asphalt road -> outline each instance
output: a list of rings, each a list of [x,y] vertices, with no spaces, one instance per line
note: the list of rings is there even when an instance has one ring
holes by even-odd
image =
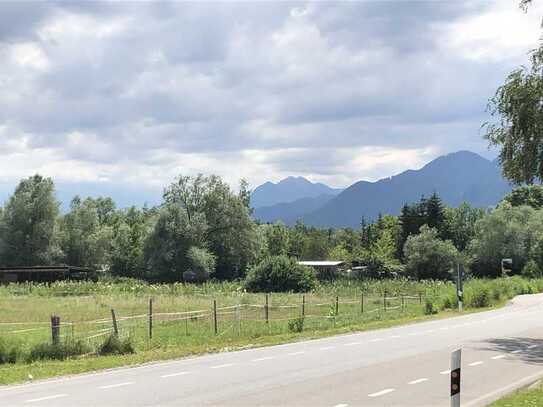
[[[462,347],[462,406],[484,406],[509,391],[543,376],[543,294],[518,297],[508,306],[499,310],[363,333],[338,336],[323,339],[249,350],[211,355],[188,359],[113,370],[99,373],[0,388],[0,406],[314,406],[449,406],[449,375],[450,351]]]

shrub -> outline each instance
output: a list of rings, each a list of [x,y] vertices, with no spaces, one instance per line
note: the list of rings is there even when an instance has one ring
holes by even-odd
[[[215,256],[207,250],[193,246],[187,252],[187,258],[190,265],[190,269],[183,272],[183,280],[187,282],[196,283],[205,282],[214,271],[215,270],[216,260]]]
[[[9,363],[12,364],[16,363],[16,362],[19,357],[18,351],[16,347],[13,345],[9,346],[6,342],[0,339],[0,365]]]
[[[541,271],[539,267],[535,261],[533,260],[529,260],[523,268],[521,272],[522,276],[528,278],[536,278],[541,276]]]
[[[431,299],[427,298],[425,300],[424,310],[424,314],[427,315],[432,315],[437,313],[438,311],[434,305],[433,301]]]
[[[288,321],[288,328],[290,332],[298,332],[298,333],[303,331],[304,322],[304,318],[302,317],[298,317],[300,318],[293,319]]]
[[[56,344],[48,343],[40,343],[32,348],[28,356],[28,362],[47,359],[60,360],[64,360],[68,358],[89,353],[90,351],[89,347],[81,341],[68,341],[66,342],[60,342]]]
[[[476,308],[480,308],[487,307],[491,305],[491,298],[489,289],[486,287],[476,287],[476,288],[471,295],[468,300],[468,306]]]
[[[131,342],[130,338],[120,339],[117,335],[112,334],[106,338],[106,339],[100,347],[98,351],[99,355],[116,355],[131,354],[136,352]]]
[[[286,256],[273,256],[265,259],[255,266],[251,267],[245,280],[245,286],[248,291],[257,292],[257,291],[270,292],[306,292],[314,288],[316,283],[316,279],[315,275],[311,269],[305,266],[299,264],[293,259]]]

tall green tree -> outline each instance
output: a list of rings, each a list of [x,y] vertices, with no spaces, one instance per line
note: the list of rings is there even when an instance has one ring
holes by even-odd
[[[10,266],[24,266],[47,265],[54,263],[61,257],[56,238],[57,226],[57,219],[59,212],[59,203],[55,196],[54,182],[49,178],[45,178],[39,175],[35,175],[21,181],[16,188],[14,193],[9,199],[3,212],[2,227],[3,235],[2,239],[3,243],[1,258],[1,263]]]
[[[530,66],[519,68],[509,74],[503,85],[498,88],[494,96],[490,99],[488,108],[491,114],[496,120],[489,123],[485,123],[486,131],[485,137],[491,146],[495,146],[500,149],[499,158],[504,176],[514,183],[519,184],[531,184],[543,180],[543,103],[543,79],[542,75],[543,65],[543,47],[531,52]]]
[[[515,189],[504,198],[503,201],[508,203],[513,206],[528,205],[536,209],[541,209],[543,206],[543,187],[540,185],[528,185],[526,186],[522,186]]]

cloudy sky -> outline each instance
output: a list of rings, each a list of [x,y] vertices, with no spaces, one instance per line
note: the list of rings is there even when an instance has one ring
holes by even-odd
[[[338,187],[363,179],[375,180],[409,168],[415,168],[444,153],[468,149],[493,158],[481,136],[480,126],[487,119],[486,102],[508,72],[527,61],[527,52],[538,44],[543,9],[539,1],[526,14],[519,10],[515,0],[475,1],[366,1],[305,3],[275,2],[208,3],[124,2],[0,3],[0,194],[6,194],[21,177],[37,172],[53,177],[64,191],[112,194],[122,200],[151,201],[177,174],[218,173],[234,186],[242,176],[254,186],[267,180],[276,181],[288,175],[300,175]]]

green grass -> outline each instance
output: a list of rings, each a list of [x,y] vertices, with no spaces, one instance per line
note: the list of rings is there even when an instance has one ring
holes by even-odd
[[[540,385],[536,387],[531,389],[524,389],[517,391],[510,395],[495,402],[490,406],[495,407],[538,407],[543,406],[543,386]]]
[[[246,293],[238,283],[210,283],[202,285],[150,285],[135,281],[87,283],[25,284],[0,287],[0,378],[0,385],[27,380],[29,373],[36,379],[83,372],[205,353],[276,344],[343,333],[388,327],[396,325],[455,315],[456,301],[454,284],[439,282],[412,282],[405,280],[364,282],[342,281],[319,285],[313,292],[305,294],[304,323],[299,322],[302,310],[302,294],[274,293],[269,296],[268,322],[265,321],[265,294]],[[543,280],[514,279],[474,280],[465,283],[465,302],[468,311],[501,305],[514,295],[542,291]],[[50,317],[53,313],[61,317],[61,342],[66,343],[84,343],[85,355],[72,357],[62,361],[44,360],[30,362],[32,350],[50,342]],[[126,355],[96,356],[112,329],[111,308],[116,312],[121,339],[133,347],[136,353]],[[147,314],[149,298],[153,298],[153,338],[149,339]],[[16,348],[16,363],[2,363],[2,348],[9,357]],[[217,321],[218,335],[214,333],[213,300],[217,301]],[[435,315],[428,313],[426,302],[431,302]],[[388,298],[386,312],[383,303],[384,292]],[[336,295],[339,297],[339,313],[335,308]],[[364,313],[361,312],[361,294],[364,298]],[[404,298],[403,305],[400,295],[414,297]]]

